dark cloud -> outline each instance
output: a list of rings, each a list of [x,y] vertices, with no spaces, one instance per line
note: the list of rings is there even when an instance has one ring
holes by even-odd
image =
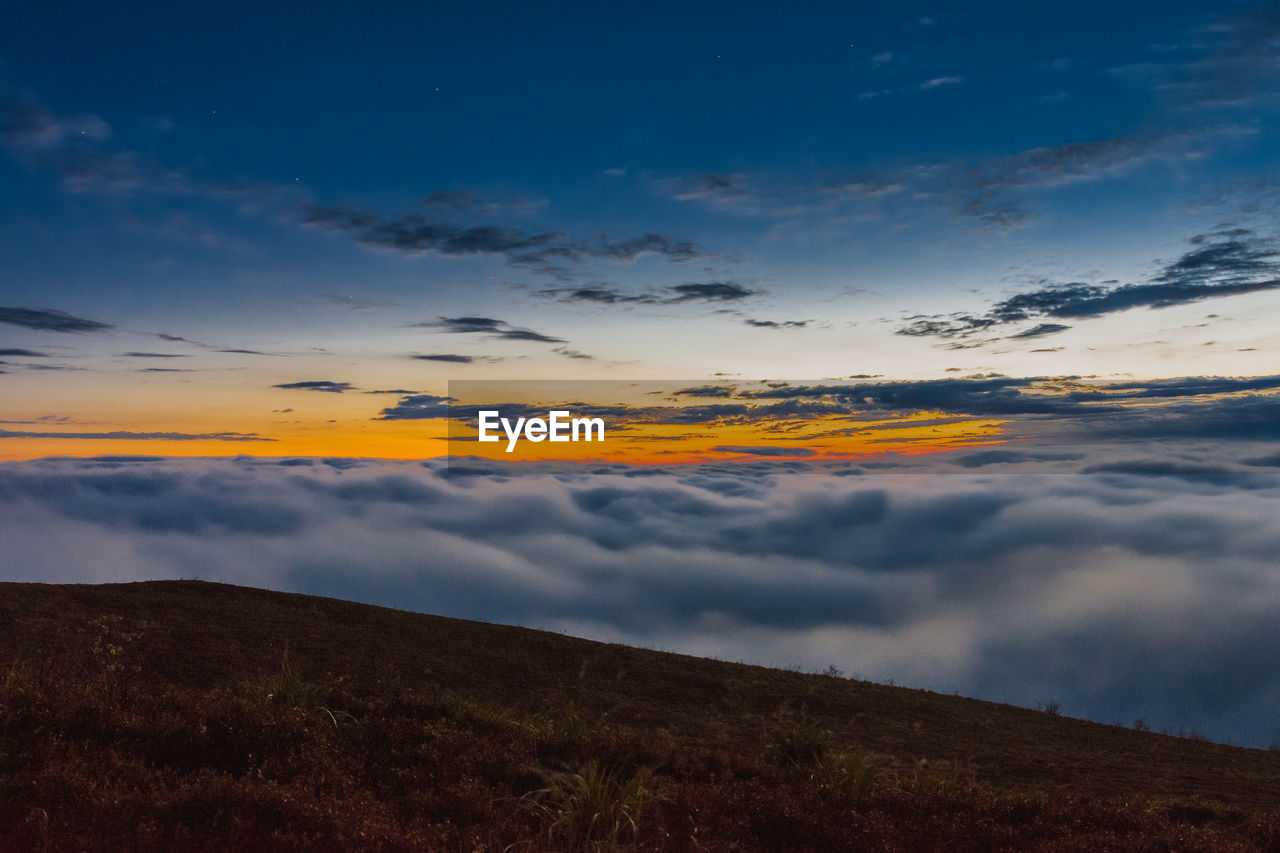
[[[1021,339],[1041,337],[1049,335],[1056,334],[1069,329],[1070,327],[1066,325],[1053,323],[1041,323],[1032,328],[1010,336],[1010,339]]]
[[[1280,467],[1280,452],[1274,454],[1242,460],[1244,464],[1252,466],[1267,467]]]
[[[1188,377],[1135,381],[1107,381],[1074,377],[1012,377],[994,374],[959,378],[913,381],[830,381],[819,384],[711,384],[678,388],[670,392],[671,405],[601,405],[561,399],[517,404],[486,400],[508,417],[535,416],[550,406],[570,409],[620,427],[635,427],[640,424],[698,426],[713,430],[732,425],[755,425],[784,433],[803,427],[802,422],[826,421],[817,433],[805,426],[804,436],[813,440],[844,436],[870,436],[877,431],[938,427],[977,417],[1005,422],[990,435],[1021,435],[1056,442],[1172,438],[1208,438],[1224,441],[1262,440],[1280,435],[1280,376],[1234,377]],[[474,407],[463,407],[458,416],[474,420]],[[716,401],[682,406],[679,401],[700,399]],[[883,436],[872,441],[901,441],[897,436]],[[444,417],[443,410],[425,416]]]
[[[736,387],[727,385],[705,385],[680,389],[673,392],[673,396],[683,396],[709,398],[724,397],[732,397],[735,393]]]
[[[465,316],[452,318],[442,317],[435,321],[417,324],[416,327],[437,329],[443,332],[459,334],[484,334],[496,339],[548,343],[567,343],[563,339],[539,333],[529,329],[515,326],[505,321],[486,317]]]
[[[474,356],[455,354],[428,354],[426,355],[412,355],[411,358],[418,360],[459,364],[471,364],[476,360]]]
[[[1276,486],[1275,478],[1269,477],[1260,480],[1253,475],[1243,475],[1234,467],[1158,459],[1128,459],[1087,466],[1080,471],[1084,474],[1109,474],[1132,475],[1140,478],[1171,477],[1194,483],[1204,483],[1232,485],[1238,488],[1247,488],[1250,481],[1255,482],[1264,487]]]
[[[637,293],[629,293],[607,286],[556,288],[538,291],[537,295],[554,298],[561,302],[572,303],[591,303],[604,305],[629,304],[652,305],[672,305],[693,302],[732,302],[761,294],[765,291],[751,289],[737,282],[729,281],[691,282],[667,288],[652,289]]]
[[[655,255],[669,262],[683,262],[711,256],[693,242],[653,233],[617,241],[603,234],[584,239],[561,232],[525,230],[502,224],[461,224],[457,221],[494,212],[486,209],[481,215],[481,202],[467,194],[460,213],[445,202],[430,204],[389,216],[377,212],[345,206],[331,207],[313,203],[304,206],[298,217],[303,224],[347,235],[362,245],[416,255],[432,253],[449,257],[500,256],[507,265],[565,278],[593,258],[618,263],[630,263],[645,255]]]
[[[1280,395],[1251,394],[1193,403],[1180,402],[1163,406],[1106,413],[1095,418],[1081,420],[1078,426],[1080,432],[1093,438],[1158,439],[1210,439],[1218,441],[1280,440]]]
[[[744,324],[757,328],[781,329],[788,328],[803,328],[807,326],[809,321],[777,321],[753,319],[744,319]]]
[[[1217,298],[1280,288],[1280,252],[1272,240],[1262,239],[1244,228],[1202,234],[1188,240],[1192,248],[1175,260],[1166,263],[1145,282],[1119,285],[1073,283],[1053,283],[999,301],[985,313],[911,318],[909,323],[895,332],[900,335],[960,339],[999,330],[1004,326],[1041,318],[1066,319],[1092,318],[1139,308],[1162,308]],[[1032,337],[1045,327],[1059,332],[1064,327],[1057,323],[1044,323],[1011,337]]]
[[[185,354],[159,353],[150,352],[126,352],[122,354],[124,357],[137,358],[184,358],[189,356]]]
[[[1042,430],[1057,430],[1059,435],[1077,431],[1097,437],[1209,437],[1221,439],[1249,439],[1280,435],[1280,376],[1236,377],[1193,377],[1140,381],[1083,382],[1074,377],[985,377],[896,382],[875,382],[852,384],[794,385],[738,391],[739,399],[823,403],[814,413],[895,411],[900,412],[938,411],[975,416],[1020,418],[1024,427],[1044,421]],[[1144,401],[1164,401],[1160,406],[1133,406]]]
[[[6,349],[0,349],[0,357],[17,357],[40,358],[47,357],[46,353],[39,352],[26,349],[16,348],[10,348]]]
[[[439,396],[423,394],[406,396],[394,406],[383,409],[377,420],[409,420],[447,418],[450,413],[449,404],[454,398],[446,396]]]
[[[816,451],[810,448],[794,446],[789,447],[760,445],[747,446],[737,445],[722,445],[711,448],[715,452],[773,457],[808,457],[816,455]]]
[[[355,389],[353,385],[346,382],[337,382],[325,380],[313,380],[279,384],[272,386],[279,389],[316,391],[321,392],[340,393]]]
[[[418,255],[434,252],[448,256],[463,256],[487,254],[503,254],[545,246],[567,235],[548,232],[529,234],[495,225],[458,226],[436,222],[421,214],[409,213],[389,218],[378,212],[360,210],[346,206],[328,207],[314,203],[303,209],[301,216],[302,223],[349,235],[363,245]]]
[[[275,441],[275,439],[263,437],[255,433],[241,433],[233,432],[198,434],[171,432],[145,432],[123,431],[88,432],[48,432],[0,430],[0,438],[46,438],[102,440],[110,439],[129,440],[152,440],[175,441],[210,440],[239,442],[262,441]]]
[[[751,290],[735,282],[708,282],[706,283],[688,283],[677,285],[672,288],[676,295],[674,301],[678,302],[693,301],[737,301],[757,294],[760,292]]]
[[[568,347],[556,347],[552,352],[567,358],[577,360],[594,360],[594,356],[582,352]]]
[[[952,459],[953,464],[968,468],[978,468],[994,464],[1020,463],[1028,459],[1027,454],[1018,451],[1000,450],[993,450],[967,454]]]
[[[598,255],[617,262],[633,262],[643,255],[652,254],[663,257],[670,262],[685,262],[711,256],[691,241],[674,239],[665,235],[650,233],[641,236],[619,241],[611,241],[605,237],[598,237],[595,243],[587,244],[583,251],[588,254]]]
[[[35,309],[16,307],[0,307],[0,322],[32,329],[69,333],[106,331],[115,327],[111,325],[78,317],[63,311],[51,309]]]

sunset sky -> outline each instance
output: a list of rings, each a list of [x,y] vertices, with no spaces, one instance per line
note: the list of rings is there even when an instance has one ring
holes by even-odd
[[[1280,744],[1280,451],[1280,16],[1274,3],[594,3],[152,4],[10,3],[0,33],[0,581],[92,582],[191,577],[298,591],[751,662],[822,669],[1033,706],[1052,701],[1073,716],[1196,731],[1250,745]],[[500,447],[471,441],[476,402],[528,416],[553,405],[609,419],[610,441],[499,467]]]
[[[131,452],[189,455],[331,455],[418,458],[440,454],[441,424],[385,414],[410,395],[444,396],[448,380],[519,378],[663,379],[863,377],[928,381],[986,374],[1137,379],[1277,374],[1276,229],[1277,18],[1273,8],[1187,4],[1028,7],[1024,4],[743,6],[735,7],[487,4],[345,7],[24,4],[0,34],[0,406],[0,458]]]

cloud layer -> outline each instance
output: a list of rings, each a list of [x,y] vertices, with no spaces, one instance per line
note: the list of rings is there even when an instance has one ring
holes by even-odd
[[[1050,454],[1063,471],[1093,467],[1094,474],[1042,474],[1035,452],[979,451],[965,455],[950,475],[925,476],[866,466],[840,477],[797,477],[785,473],[786,461],[665,469],[600,466],[591,473],[520,477],[465,476],[465,467],[330,460],[49,460],[0,466],[5,580],[96,581],[191,577],[305,591],[464,617],[528,625],[700,654],[816,669],[831,663],[865,676],[1027,704],[1058,700],[1066,712],[1126,723],[1141,715],[1158,727],[1189,728],[1259,746],[1280,738],[1273,710],[1280,697],[1280,677],[1271,664],[1280,650],[1280,584],[1273,567],[1280,545],[1280,475],[1261,444],[1244,453],[1255,465],[1223,460],[1189,445],[1150,453],[1128,445],[1077,457]]]

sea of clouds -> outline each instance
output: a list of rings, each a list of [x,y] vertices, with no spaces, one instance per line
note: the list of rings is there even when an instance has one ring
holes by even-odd
[[[641,468],[577,466],[507,477],[458,464],[304,459],[50,459],[0,465],[0,580],[66,582],[193,578],[318,594],[452,616],[550,629],[587,637],[748,662],[816,670],[832,665],[861,677],[1027,705],[1058,702],[1064,713],[1128,725],[1140,716],[1158,730],[1197,732],[1256,747],[1280,740],[1280,455],[1263,445],[1235,443],[1226,459],[1220,445],[1094,447],[1086,452],[965,450],[941,462],[906,459],[814,468],[788,463]]]

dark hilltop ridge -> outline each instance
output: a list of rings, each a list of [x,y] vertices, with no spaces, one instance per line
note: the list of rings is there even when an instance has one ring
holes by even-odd
[[[594,642],[545,632],[424,615],[324,598],[192,581],[99,585],[0,584],[0,850],[802,851],[1280,850],[1280,752],[1235,747],[1062,717],[1058,714],[824,675],[810,675]]]

